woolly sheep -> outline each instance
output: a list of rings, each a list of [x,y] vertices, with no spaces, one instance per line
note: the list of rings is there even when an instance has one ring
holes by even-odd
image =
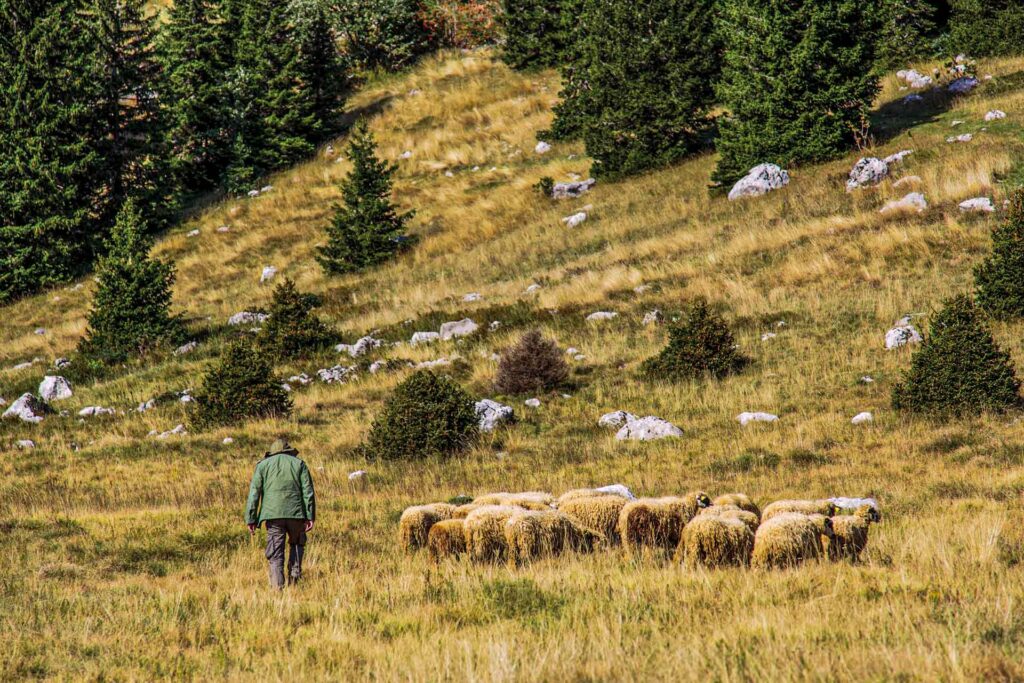
[[[830,517],[838,513],[838,508],[832,501],[824,499],[817,500],[782,500],[771,503],[761,513],[762,524],[778,514],[795,512],[806,515],[819,514]]]
[[[753,513],[760,521],[761,515],[761,510],[746,494],[740,493],[730,493],[717,496],[713,501],[713,505],[720,506],[731,505],[743,510]]]
[[[749,527],[752,533],[756,532],[759,525],[759,520],[756,514],[749,511],[730,504],[714,504],[700,511],[699,516],[711,516],[739,521]]]
[[[852,515],[839,515],[832,518],[833,534],[832,538],[822,537],[823,544],[829,558],[833,560],[846,559],[856,562],[867,544],[868,539],[869,525],[881,521],[881,515],[875,507],[869,504],[861,505]]]
[[[515,565],[541,557],[558,555],[566,551],[587,552],[592,551],[601,538],[599,534],[581,526],[560,511],[551,510],[547,511],[525,511],[512,516],[505,522],[504,531],[510,564]]]
[[[451,518],[456,506],[446,503],[433,503],[424,505],[412,506],[404,510],[399,521],[399,535],[401,546],[410,552],[426,546],[430,529],[437,522]]]
[[[430,529],[428,536],[427,546],[430,559],[435,562],[439,562],[443,557],[457,557],[464,553],[466,549],[464,530],[464,519],[449,519],[437,522]]]
[[[507,546],[504,531],[505,522],[512,517],[526,512],[523,508],[504,505],[489,505],[479,507],[468,514],[464,521],[464,533],[467,553],[473,561],[483,562],[500,560],[507,555]]]
[[[473,503],[479,505],[513,505],[527,509],[540,510],[551,509],[554,500],[550,493],[531,491],[513,493],[501,492],[482,495],[474,499]]]
[[[609,545],[618,545],[621,541],[618,529],[619,518],[623,508],[630,502],[626,499],[616,495],[599,494],[595,496],[574,498],[560,504],[559,509],[579,525],[602,534]]]
[[[620,497],[626,500],[635,500],[636,498],[629,490],[628,488],[620,484],[616,484],[597,488],[587,488],[575,489],[565,492],[557,499],[556,506],[560,508],[564,503],[581,498],[587,498],[601,496],[613,496]]]
[[[749,566],[754,543],[754,533],[747,524],[737,518],[722,516],[699,514],[685,525],[677,552],[677,561],[681,561],[688,568],[704,567],[713,568],[729,566]],[[744,514],[751,514],[745,511],[738,511]]]
[[[623,507],[618,520],[618,531],[620,539],[627,552],[636,553],[644,546],[652,546],[671,551],[678,546],[684,525],[692,519],[700,509],[710,506],[711,501],[705,492],[692,492],[682,497],[644,498],[629,502]]]
[[[807,515],[794,512],[778,514],[763,522],[756,532],[752,556],[752,566],[760,568],[781,568],[795,566],[807,560],[820,558],[823,553],[822,536],[832,537],[832,518],[818,514]]]

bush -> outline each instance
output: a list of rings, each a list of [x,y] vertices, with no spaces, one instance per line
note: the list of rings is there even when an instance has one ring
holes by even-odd
[[[564,354],[555,342],[544,338],[539,330],[532,330],[523,335],[515,346],[504,351],[499,361],[495,385],[499,392],[510,394],[530,393],[551,390],[564,385],[569,375],[569,368],[564,359]]]
[[[376,70],[394,71],[408,65],[431,47],[426,33],[418,18],[419,4],[416,0],[337,0],[335,15],[338,19],[338,29],[342,36],[342,48],[350,65],[355,71],[368,72]]]
[[[446,377],[439,377],[427,369],[416,372],[397,386],[374,421],[367,438],[361,449],[366,458],[388,460],[413,459],[436,455],[446,456],[468,449],[479,433],[474,400],[457,384]]]
[[[676,381],[708,377],[719,378],[741,371],[750,361],[738,352],[732,335],[724,319],[710,310],[706,302],[698,301],[687,313],[684,320],[669,327],[669,342],[659,355],[649,359],[643,363],[642,371],[649,379]]]
[[[334,336],[328,326],[311,312],[320,304],[319,299],[315,295],[299,293],[290,279],[286,279],[275,288],[269,314],[257,338],[258,345],[263,350],[279,358],[294,358],[323,349],[330,344]]]
[[[974,272],[977,304],[989,314],[1001,319],[1024,318],[1024,190],[1017,190],[1012,196],[1009,210],[1003,223],[993,231],[993,252],[987,259],[977,266]]]
[[[729,186],[761,162],[782,166],[828,160],[844,154],[865,131],[867,116],[878,89],[876,62],[876,41],[881,17],[876,0],[722,0],[722,32],[726,45],[720,99],[729,113],[720,123],[717,147],[721,155],[712,180]]]
[[[502,23],[505,35],[502,57],[506,64],[515,69],[558,66],[564,61],[566,52],[570,48],[573,34],[573,25],[577,18],[579,0],[503,0]]]
[[[419,18],[431,44],[443,47],[470,49],[496,42],[499,33],[498,17],[500,10],[499,0],[425,0],[419,12]]]
[[[196,429],[237,423],[252,418],[285,417],[292,411],[292,402],[282,384],[282,380],[275,375],[271,366],[260,352],[247,342],[241,341],[233,344],[227,349],[219,364],[210,370],[204,379],[201,391],[195,395],[190,407],[190,422]]]
[[[1009,354],[1000,349],[984,324],[973,301],[966,294],[947,300],[930,327],[929,334],[913,356],[911,368],[894,388],[892,398],[893,408],[909,412],[941,414],[979,414],[985,411],[1002,411],[1020,404],[1019,383]]]
[[[952,0],[953,11],[950,22],[950,37],[951,45],[955,51],[966,52],[974,57],[1009,55],[1019,55],[1024,53],[1024,7],[1019,0]]]

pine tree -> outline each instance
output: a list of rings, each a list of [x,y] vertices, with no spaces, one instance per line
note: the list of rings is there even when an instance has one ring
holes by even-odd
[[[141,354],[174,341],[181,331],[181,321],[170,313],[175,272],[173,264],[149,257],[151,243],[143,217],[133,201],[129,199],[119,213],[110,238],[106,254],[99,259],[96,272],[99,283],[88,319],[88,330],[79,345],[80,353],[97,360],[115,362]]]
[[[162,84],[161,97],[166,108],[166,135],[169,163],[177,186],[189,194],[209,192],[218,186],[231,157],[230,120],[225,82],[225,73],[231,60],[231,46],[226,43],[218,6],[213,0],[178,0],[170,9],[166,24],[161,28],[158,44],[158,54],[162,69]]]
[[[353,70],[363,74],[379,70],[394,71],[407,66],[431,47],[430,42],[419,16],[421,5],[417,0],[336,0],[334,15],[337,19],[344,45],[344,51]]]
[[[709,111],[714,101],[713,83],[719,71],[720,59],[715,37],[716,0],[585,0],[579,35],[580,69],[588,88],[582,113],[582,135],[588,154],[596,160],[591,173],[598,177],[615,178],[670,164],[699,149],[707,132]]]
[[[93,69],[99,47],[73,0],[0,0],[0,303],[69,279],[89,264],[102,231],[95,212],[106,196],[102,169],[106,142],[104,121],[94,105],[103,95]]]
[[[892,399],[894,409],[920,413],[947,414],[977,414],[987,411],[1002,411],[1020,404],[1019,384],[1009,353],[1001,350],[982,320],[980,312],[968,296],[960,295],[944,302],[944,308],[934,318],[927,337],[912,357],[912,364],[902,381],[894,387]]]
[[[934,51],[932,44],[937,34],[937,8],[931,0],[881,0],[881,31],[877,49],[879,66],[884,69],[892,69],[904,67],[911,62],[925,57]]]
[[[708,377],[719,378],[741,371],[750,361],[736,349],[734,339],[724,319],[712,311],[705,301],[698,301],[688,312],[681,322],[669,327],[669,343],[658,355],[643,362],[642,371],[650,379],[677,381]]]
[[[319,305],[319,299],[313,295],[300,293],[290,279],[286,279],[275,287],[268,318],[261,329],[257,339],[258,347],[278,358],[294,358],[323,349],[331,342],[333,336],[328,326],[312,313],[313,309]]]
[[[347,75],[338,50],[336,37],[321,0],[307,0],[303,3],[294,3],[299,49],[298,74],[304,96],[310,103],[314,120],[314,129],[322,136],[335,130],[349,84]]]
[[[980,57],[1024,54],[1024,5],[1018,0],[952,0],[953,11],[950,21],[950,42],[954,50],[967,53],[973,57]]]
[[[876,44],[880,16],[878,0],[722,0],[722,30],[726,45],[723,74],[719,95],[729,114],[721,123],[717,146],[721,156],[712,179],[727,186],[746,174],[755,165],[771,162],[782,166],[828,160],[847,151],[866,122],[866,116],[877,90]]]
[[[259,351],[246,341],[237,341],[230,345],[217,365],[208,372],[199,391],[190,405],[190,421],[196,429],[239,423],[247,419],[285,417],[291,413],[293,404],[282,384],[281,379],[274,374],[272,366]]]
[[[402,231],[414,212],[399,213],[391,200],[393,175],[397,167],[376,157],[376,143],[365,122],[361,121],[353,128],[348,154],[354,166],[341,185],[344,204],[333,206],[334,215],[332,223],[326,228],[328,243],[319,249],[318,260],[326,272],[333,274],[352,272],[384,262],[402,249],[408,242]]]
[[[993,231],[993,253],[975,269],[976,300],[979,307],[995,317],[1003,319],[1024,318],[1024,189],[1019,189],[1012,195],[1009,210],[1003,223]]]
[[[579,3],[571,0],[502,0],[501,22],[504,29],[505,39],[502,51],[502,60],[514,69],[522,69],[557,66],[561,64],[570,45],[573,32],[572,26],[575,21]]]
[[[586,80],[586,63],[577,55],[561,68],[562,88],[559,93],[559,101],[553,108],[554,117],[551,128],[538,134],[540,140],[564,141],[581,139],[583,133],[584,123],[591,110],[587,99],[590,92],[589,84]]]

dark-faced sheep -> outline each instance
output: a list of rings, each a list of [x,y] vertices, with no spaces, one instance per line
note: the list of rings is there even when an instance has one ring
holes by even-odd
[[[678,546],[683,528],[697,513],[701,509],[711,505],[710,499],[705,492],[693,492],[680,497],[646,498],[628,502],[621,511],[618,522],[618,531],[621,542],[628,553],[637,553],[644,547],[659,548],[671,552]]]
[[[464,531],[467,553],[472,560],[479,562],[489,562],[498,561],[506,557],[508,549],[504,532],[505,523],[512,517],[526,512],[522,507],[491,505],[480,507],[470,512],[464,521]]]
[[[820,558],[823,554],[822,536],[832,538],[832,518],[818,514],[806,515],[794,512],[777,514],[761,524],[756,532],[752,557],[752,566],[765,569],[791,567],[796,566],[805,561]]]
[[[430,529],[428,536],[427,547],[429,556],[432,561],[437,562],[448,557],[457,558],[466,551],[466,545],[463,519],[450,519],[437,522]]]
[[[432,503],[424,505],[412,506],[404,510],[399,520],[399,538],[401,546],[410,552],[426,546],[430,529],[437,522],[452,518],[456,506],[446,503]]]
[[[730,566],[749,566],[754,543],[754,534],[746,523],[734,517],[699,514],[683,527],[682,537],[677,553],[677,560],[689,568],[703,567],[714,568]],[[736,509],[747,516],[752,513]]]
[[[621,542],[618,527],[619,517],[623,508],[629,501],[617,495],[599,495],[595,497],[585,497],[573,498],[561,504],[559,510],[565,514],[578,524],[586,528],[591,529],[602,534],[609,545],[617,545]]]
[[[724,506],[731,505],[756,515],[759,521],[761,517],[761,510],[746,494],[740,493],[729,493],[720,495],[713,499],[713,505],[718,506]]]
[[[510,564],[515,565],[543,557],[556,556],[568,551],[577,552],[591,552],[601,540],[601,534],[585,528],[575,522],[561,511],[527,511],[511,516],[505,523],[504,531]]]
[[[851,515],[839,515],[832,517],[833,537],[821,537],[829,558],[833,560],[847,559],[856,562],[867,544],[870,524],[881,521],[881,516],[877,508],[871,505],[862,505]]]
[[[752,533],[755,533],[759,525],[759,519],[754,513],[730,504],[714,504],[700,511],[697,517],[706,516],[713,516],[731,519],[739,521],[747,525],[750,529]]]
[[[787,513],[798,513],[806,515],[819,514],[830,517],[838,513],[838,508],[832,501],[825,499],[818,500],[782,500],[771,503],[761,513],[761,523],[765,522],[777,515]]]

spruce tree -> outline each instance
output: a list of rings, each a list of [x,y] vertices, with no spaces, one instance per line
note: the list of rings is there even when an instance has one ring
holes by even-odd
[[[523,335],[515,345],[503,352],[500,358],[495,383],[497,390],[504,393],[515,394],[552,390],[564,385],[569,378],[569,368],[565,360],[565,355],[554,341],[544,338],[539,330],[531,330]]]
[[[715,29],[716,0],[585,0],[580,20],[579,65],[588,88],[582,113],[582,135],[588,154],[595,159],[592,175],[611,179],[670,164],[699,149],[708,129],[708,113],[714,101],[713,85],[720,68]]]
[[[937,34],[937,8],[932,0],[881,0],[881,30],[877,51],[878,63],[881,69],[894,69],[903,67],[912,62],[928,56],[934,51],[932,44]]]
[[[1017,55],[1024,54],[1024,5],[1018,0],[952,0],[953,10],[950,22],[950,41],[954,51],[965,52],[974,57]]]
[[[196,429],[239,423],[247,419],[285,417],[291,413],[293,404],[280,378],[276,376],[270,363],[250,342],[242,340],[231,343],[217,365],[210,369],[203,381],[203,385],[190,405],[190,421]]]
[[[376,155],[376,143],[365,122],[361,120],[353,129],[348,151],[353,167],[341,185],[343,204],[333,206],[334,216],[332,222],[327,228],[327,244],[319,249],[318,260],[327,273],[336,274],[352,272],[384,262],[398,252],[408,243],[403,231],[414,212],[399,213],[391,200],[393,175],[398,166],[381,160]]]
[[[314,129],[321,137],[336,129],[348,86],[348,77],[339,53],[335,34],[321,0],[308,0],[294,3],[293,8],[296,14],[296,29],[299,48],[298,68],[299,79],[304,96],[310,104],[314,121]]]
[[[258,346],[275,357],[289,359],[320,350],[329,345],[333,337],[331,330],[311,311],[321,303],[315,295],[299,293],[291,279],[286,279],[275,287],[268,317],[261,329],[257,339]]]
[[[79,345],[80,353],[97,360],[116,362],[145,353],[175,340],[181,330],[181,321],[170,313],[175,272],[173,264],[149,257],[151,243],[143,217],[132,200],[128,200],[119,213],[111,234],[106,254],[100,258],[96,270],[98,286],[88,318],[88,330]]]
[[[880,16],[878,0],[723,0],[721,26],[726,46],[719,97],[729,113],[721,122],[717,146],[720,158],[712,179],[728,187],[760,163],[774,163],[783,167],[831,159],[847,151],[866,124],[867,114],[878,89],[876,46]]]
[[[997,412],[1020,405],[1019,383],[1010,356],[998,346],[983,321],[979,310],[967,295],[959,295],[947,301],[931,323],[929,333],[912,358],[911,368],[893,389],[892,402],[895,409],[918,413],[969,415],[990,411]]]
[[[94,104],[102,98],[101,84],[93,71],[100,47],[73,0],[0,0],[0,304],[71,278],[89,264],[102,232],[94,208],[106,201],[103,167],[106,141],[105,122]]]
[[[521,69],[557,66],[562,63],[570,46],[579,3],[573,0],[502,0],[501,22],[504,29],[505,39],[502,51],[502,60],[514,69]]]
[[[642,371],[649,379],[676,381],[706,378],[720,378],[740,371],[749,363],[749,359],[739,353],[732,335],[724,319],[710,309],[705,301],[701,300],[694,304],[679,323],[669,326],[669,343],[657,356],[644,361]]]
[[[334,0],[334,13],[344,44],[344,51],[353,70],[361,75],[378,70],[393,71],[409,65],[420,55],[430,48],[430,42],[419,15],[422,5],[416,0]]]
[[[974,270],[977,305],[991,315],[1001,319],[1024,318],[1024,189],[1018,189],[1011,197],[1009,210],[1002,224],[993,231],[993,253]]]

